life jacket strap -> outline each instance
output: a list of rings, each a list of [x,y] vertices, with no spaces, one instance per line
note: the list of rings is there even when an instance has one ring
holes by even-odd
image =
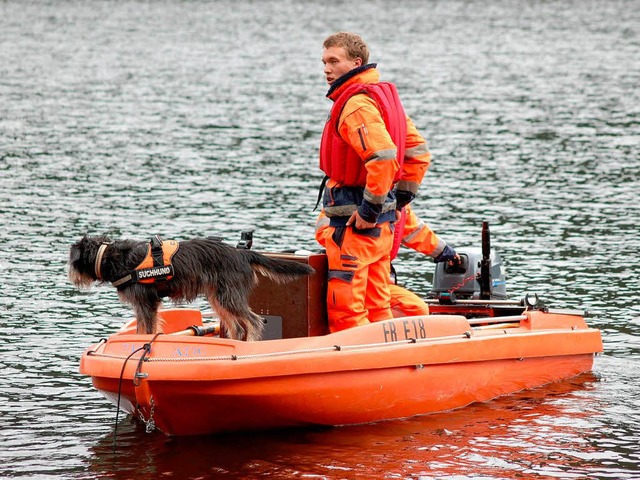
[[[150,240],[151,254],[153,261],[153,267],[156,267],[164,265],[163,250],[163,243],[159,235],[156,235]]]
[[[322,198],[326,184],[329,179],[329,178],[326,174],[323,179],[319,188],[319,190],[316,204],[313,211],[315,211],[318,207],[322,199]]]
[[[171,280],[175,272],[171,260],[173,256],[178,250],[179,243],[173,240],[164,242],[157,234],[150,240],[147,255],[137,267],[126,275],[111,283],[115,287],[123,287],[135,283],[142,283],[146,284],[163,283]]]

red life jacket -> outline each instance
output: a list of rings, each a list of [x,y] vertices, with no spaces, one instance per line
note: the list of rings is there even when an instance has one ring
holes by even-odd
[[[400,165],[394,182],[399,180],[404,159],[407,129],[405,113],[394,84],[387,82],[367,84],[354,84],[346,88],[334,103],[330,115],[323,132],[320,151],[320,168],[328,177],[344,186],[366,186],[366,173],[367,173],[362,160],[351,146],[342,139],[338,131],[339,118],[347,101],[354,95],[364,93],[370,96],[377,104],[381,111],[384,122],[393,142],[397,148],[397,160]]]

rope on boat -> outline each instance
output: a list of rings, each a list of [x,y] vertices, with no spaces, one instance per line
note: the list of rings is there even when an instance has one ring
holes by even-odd
[[[94,349],[92,350],[87,351],[87,355],[91,355],[96,354],[99,349],[102,345],[107,343],[108,339],[103,337],[104,338],[100,338],[96,345]]]
[[[214,361],[235,360],[293,355],[297,355],[333,351],[352,350],[386,346],[391,346],[409,343],[415,343],[419,341],[432,340],[457,339],[461,337],[457,336],[441,337],[430,339],[417,339],[411,338],[407,340],[391,342],[342,346],[338,345],[309,349],[303,349],[259,354],[237,355],[213,356],[181,357],[163,357],[145,358],[144,361],[149,362],[173,362],[206,361]],[[98,356],[107,358],[120,359],[124,358],[123,356],[93,353],[93,356]],[[135,353],[141,349],[139,349],[132,353]]]
[[[140,351],[145,349],[148,344],[144,344],[143,346],[133,351],[130,355],[126,357],[123,363],[119,378],[118,385],[118,391],[116,409],[116,413],[114,429],[113,448],[114,455],[116,450],[117,444],[117,431],[119,415],[120,410],[121,394],[121,390],[124,373],[126,365],[130,358],[136,353]],[[95,355],[102,355],[93,353]]]
[[[138,366],[133,380],[134,386],[139,386],[136,382],[137,378],[137,374],[141,368],[142,362],[150,352],[151,348],[151,343],[156,340],[156,339],[160,333],[158,333],[147,343],[135,350],[125,358],[119,377],[117,402],[116,409],[116,415],[114,428],[113,453],[115,454],[117,443],[117,429],[120,409],[121,395],[121,390],[124,373],[126,365],[129,360],[136,353],[144,349],[144,351],[139,360]],[[101,355],[94,352],[93,350],[93,355]]]
[[[139,358],[139,362],[180,362],[209,361],[236,361],[246,359],[266,358],[284,356],[309,354],[336,351],[351,351],[372,348],[389,347],[407,344],[417,344],[429,342],[433,343],[459,339],[464,338],[469,339],[473,337],[471,329],[463,334],[429,338],[409,338],[405,340],[355,345],[336,345],[325,347],[256,354],[236,355],[183,357],[158,357],[148,358],[143,355]],[[120,359],[125,357],[115,355],[94,353],[93,355],[107,358]],[[138,349],[132,353],[135,353],[141,349]],[[509,332],[505,331],[502,333],[506,334]]]
[[[455,285],[450,289],[447,291],[451,294],[454,293],[461,288],[467,283],[472,280],[479,279],[480,275],[479,273],[478,273],[463,279],[462,281]]]
[[[354,345],[344,345],[346,346],[335,345],[328,347],[323,347],[312,349],[305,349],[267,353],[210,357],[203,356],[201,357],[182,357],[150,358],[145,361],[152,362],[207,361],[212,360],[236,360],[251,359],[275,357],[308,354],[335,351],[356,350],[379,347],[386,347],[414,343],[421,340],[426,340],[457,339],[461,336],[456,336],[433,338],[435,339],[417,339],[411,338],[401,341]]]

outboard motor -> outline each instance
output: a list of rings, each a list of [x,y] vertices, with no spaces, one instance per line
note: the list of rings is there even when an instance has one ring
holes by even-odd
[[[448,262],[437,263],[434,274],[431,296],[439,299],[443,302],[459,299],[478,299],[482,300],[501,299],[507,299],[505,276],[501,259],[498,253],[490,248],[489,228],[487,222],[483,222],[482,239],[482,248],[461,248],[456,250],[461,259],[460,265],[449,265]]]

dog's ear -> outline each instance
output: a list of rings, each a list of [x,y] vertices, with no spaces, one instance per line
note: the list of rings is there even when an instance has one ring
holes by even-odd
[[[72,263],[81,260],[82,256],[84,252],[90,252],[92,248],[92,245],[97,242],[94,242],[91,237],[90,237],[85,234],[80,240],[75,243],[70,247],[69,262]]]
[[[76,244],[70,247],[69,262],[73,263],[77,261],[81,258],[81,250],[78,245],[79,244]]]

